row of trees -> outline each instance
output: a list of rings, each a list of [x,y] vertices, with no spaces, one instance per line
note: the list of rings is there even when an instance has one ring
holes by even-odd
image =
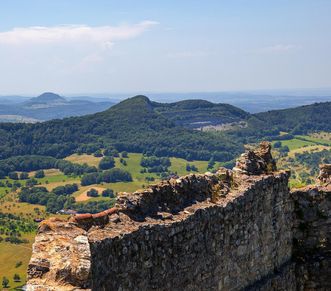
[[[103,198],[104,197],[108,197],[113,198],[115,197],[114,191],[113,190],[108,188],[108,189],[103,190],[101,194]],[[90,197],[98,197],[99,195],[99,191],[93,188],[91,188],[91,189],[87,191],[87,196]]]
[[[143,170],[143,172],[156,173],[168,172],[168,167],[172,166],[171,165],[171,162],[169,158],[167,157],[146,156],[143,156],[141,160],[140,165],[146,169],[147,170]]]
[[[81,175],[85,173],[89,173],[98,171],[96,167],[85,164],[82,165],[73,163],[69,161],[47,156],[26,156],[20,156],[8,158],[9,159],[0,160],[0,179],[8,176],[10,172],[16,180],[17,178],[26,179],[28,174],[24,173],[22,177],[13,173],[17,171],[25,172],[36,171],[36,178],[41,178],[44,176],[44,172],[39,170],[55,168],[58,169],[67,175]]]
[[[28,202],[26,203],[45,205],[48,212],[55,213],[60,210],[64,208],[69,209],[75,202],[75,198],[69,195],[78,189],[76,184],[71,185],[67,185],[62,187],[58,187],[54,190],[50,192],[44,187],[23,187],[19,194],[19,198],[20,202]]]
[[[25,180],[29,179],[29,174],[26,172],[16,173],[18,172],[9,172],[8,174],[8,178],[15,180]],[[45,176],[45,174],[43,170],[37,170],[34,176],[36,178],[44,178]]]
[[[97,213],[105,210],[110,208],[114,206],[114,199],[109,199],[111,200],[95,201],[90,201],[83,203],[76,203],[72,205],[71,209],[73,209],[77,211],[79,213]]]
[[[102,172],[90,173],[84,175],[81,179],[81,185],[83,186],[95,184],[99,184],[103,182],[107,183],[122,182],[128,182],[132,181],[132,177],[130,173],[127,171],[117,168],[112,168],[114,169],[107,170]]]
[[[9,280],[8,278],[4,276],[2,279],[2,287],[5,288],[9,288]],[[19,276],[20,275],[15,273],[13,277],[14,282],[21,282],[21,277]]]

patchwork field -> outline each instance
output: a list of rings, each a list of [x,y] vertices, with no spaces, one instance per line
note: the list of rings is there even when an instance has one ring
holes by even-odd
[[[312,141],[308,141],[295,138],[294,138],[290,140],[286,140],[282,141],[281,140],[282,146],[289,146],[287,147],[291,150],[294,150],[300,148],[315,145],[317,144]]]
[[[330,140],[331,134],[327,133],[315,133],[315,134],[303,136],[295,136],[293,139],[280,141],[282,147],[273,149],[274,155],[277,159],[278,168],[283,169],[291,169],[290,187],[300,188],[308,184],[313,183],[318,173],[318,164],[326,162],[331,162],[331,142]],[[287,146],[289,151],[285,154],[280,152]],[[277,141],[273,141],[273,146]]]
[[[120,162],[120,157],[115,157],[115,167],[125,170],[131,173],[133,181],[129,182],[104,183],[85,186],[80,185],[80,177],[76,176],[69,176],[65,175],[57,169],[50,169],[44,170],[45,177],[36,179],[39,186],[44,186],[50,191],[59,186],[63,186],[67,184],[77,183],[79,189],[71,195],[75,198],[77,202],[85,203],[89,201],[106,201],[110,199],[109,197],[101,197],[102,190],[109,188],[113,190],[115,194],[119,192],[132,192],[143,188],[160,180],[160,177],[155,173],[141,173],[142,167],[140,164],[143,154],[129,153],[128,158],[124,158],[126,165]],[[0,242],[0,260],[2,263],[0,269],[0,277],[6,276],[10,282],[10,290],[24,284],[26,277],[26,270],[31,252],[31,248],[34,238],[34,233],[28,233],[22,234],[22,238],[27,239],[29,243],[15,244],[4,242]],[[11,188],[7,187],[0,187],[0,213],[12,213],[22,218],[31,220],[36,219],[42,219],[49,216],[45,206],[19,202],[17,193],[19,190],[13,192]],[[168,170],[180,176],[189,173],[186,169],[187,164],[193,165],[202,173],[207,171],[208,161],[187,161],[183,159],[175,158],[170,158],[171,164]],[[74,154],[65,159],[74,163],[85,164],[98,167],[101,158],[95,157],[91,155],[80,155]],[[99,197],[87,197],[87,191],[93,188],[99,192]],[[21,282],[14,282],[13,278],[14,274],[18,274],[21,278]],[[14,183],[14,180],[8,178],[0,180],[2,183]],[[34,178],[35,171],[29,172],[29,178]],[[54,214],[50,215],[66,218],[66,215]],[[27,180],[18,180],[24,186]],[[219,166],[219,163],[215,163],[215,168]],[[154,178],[154,181],[150,181],[149,178]],[[17,262],[19,266],[16,267]]]
[[[143,155],[136,153],[128,153],[128,157],[122,159],[122,163],[120,157],[115,157],[115,167],[128,171],[132,176],[133,181],[129,182],[103,183],[84,186],[79,185],[81,177],[77,176],[68,176],[56,169],[52,169],[44,170],[45,178],[36,179],[38,184],[45,187],[50,191],[56,187],[74,183],[78,185],[79,189],[72,194],[76,201],[81,203],[85,203],[89,201],[106,201],[111,198],[101,196],[102,191],[106,189],[112,189],[115,195],[119,192],[132,192],[146,187],[150,184],[154,184],[161,179],[158,174],[145,172],[140,164]],[[319,153],[323,151],[331,149],[331,144],[330,135],[325,133],[308,136],[295,136],[293,139],[281,141],[281,147],[273,150],[275,156],[278,160],[278,164],[279,168],[288,169],[292,169],[292,175],[290,183],[292,187],[299,187],[304,186],[311,169],[295,160],[298,154]],[[33,241],[34,233],[26,233],[21,236],[30,242],[16,245],[6,242],[0,242],[0,259],[3,263],[0,268],[0,277],[6,276],[10,281],[10,289],[20,286],[24,283],[27,264],[31,253],[31,245]],[[26,219],[45,218],[49,216],[44,206],[18,202],[18,194],[9,187],[0,187],[0,213],[11,213]],[[188,172],[186,168],[187,164],[197,167],[197,172],[202,173],[208,171],[208,161],[188,161],[184,159],[176,158],[170,158],[171,165],[168,169],[168,171],[179,176],[194,172]],[[97,167],[102,159],[91,155],[80,155],[74,154],[65,159],[74,163],[85,164]],[[88,197],[86,192],[93,188],[99,192],[99,197]],[[20,277],[22,282],[14,282],[13,277],[16,272]],[[288,147],[288,152],[285,154],[280,152],[284,147]],[[2,179],[3,184],[7,181],[13,183],[14,181],[10,179]],[[221,164],[215,162],[214,169],[218,168]],[[36,172],[30,172],[29,175],[32,179]],[[67,216],[58,214],[51,216],[56,216],[64,218]],[[21,263],[17,268],[16,264],[21,261]],[[24,185],[26,181],[19,181]]]

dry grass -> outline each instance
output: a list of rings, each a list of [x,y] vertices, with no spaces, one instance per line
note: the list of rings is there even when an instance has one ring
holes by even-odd
[[[9,290],[14,290],[16,287],[24,285],[26,279],[27,269],[28,263],[30,259],[32,251],[32,244],[34,240],[35,233],[28,234],[22,235],[22,238],[28,239],[30,243],[22,244],[12,244],[5,242],[0,243],[0,262],[2,262],[0,265],[0,273],[1,277],[6,276],[10,282],[10,286]],[[15,273],[19,275],[21,279],[21,282],[14,282],[13,277]],[[16,268],[16,264],[21,261],[22,265]]]
[[[43,170],[45,174],[46,177],[51,177],[55,176],[62,175],[62,172],[58,169],[45,169],[47,170]],[[35,176],[36,171],[33,171],[29,172],[29,177],[32,178]]]
[[[46,183],[39,185],[45,187],[47,187],[45,188],[49,191],[51,191],[55,188],[59,186],[63,186],[67,184],[74,184],[72,183],[80,184],[80,179],[77,178],[77,179],[70,180],[68,181],[52,182],[47,184]]]
[[[330,148],[329,146],[315,145],[311,145],[313,146],[309,146],[295,149],[290,151],[288,154],[289,157],[294,157],[296,153],[302,154],[302,153],[306,152],[310,153],[317,152],[321,151],[325,149],[325,150],[329,150]]]
[[[81,164],[85,164],[85,163],[91,166],[96,166],[97,168],[99,164],[101,159],[103,158],[99,157],[94,157],[93,155],[81,154],[83,155],[74,154],[73,155],[66,157],[65,160],[67,160],[73,163]]]
[[[99,195],[101,195],[102,191],[106,189],[105,187],[95,186],[85,186],[87,187],[82,187],[77,193],[76,191],[75,198],[76,202],[81,202],[86,201],[94,197],[91,197],[87,196],[87,192],[92,188],[98,191]]]

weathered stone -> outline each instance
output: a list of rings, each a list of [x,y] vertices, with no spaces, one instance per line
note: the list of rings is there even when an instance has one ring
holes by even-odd
[[[309,186],[305,188],[293,191],[292,196],[295,205],[294,218],[294,244],[293,253],[296,263],[296,273],[298,290],[331,290],[331,280],[330,276],[331,272],[331,185],[326,186]]]
[[[254,150],[249,150],[245,153],[241,155],[239,159],[237,160],[236,165],[234,169],[235,172],[241,173],[249,175],[259,175],[265,173],[265,174],[270,173],[276,170],[276,163],[271,154],[271,144],[265,141],[260,143],[259,147]]]
[[[288,184],[289,172],[269,172],[276,169],[270,153],[270,144],[262,144],[260,149],[252,152],[250,161],[244,160],[241,173],[221,169],[216,174],[190,175],[158,184],[134,193],[122,193],[118,198],[116,207],[98,214],[74,215],[68,222],[52,219],[42,222],[36,237],[28,270],[29,278],[27,286],[30,291],[77,290],[204,290],[331,290],[330,267],[331,236],[330,185],[316,186],[289,192]]]
[[[317,180],[317,181],[323,185],[324,184],[331,184],[331,164],[322,164],[319,166],[320,170]]]
[[[90,248],[86,232],[82,229],[70,223],[56,219],[50,219],[50,220],[42,222],[39,228],[33,248],[33,254],[28,267],[28,280],[29,278],[28,290],[34,291],[45,290],[77,290],[77,288],[85,288],[89,287],[90,276],[91,258]]]

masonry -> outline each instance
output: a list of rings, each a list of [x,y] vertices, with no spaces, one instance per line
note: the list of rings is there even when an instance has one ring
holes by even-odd
[[[191,175],[162,182],[147,189],[131,193],[123,193],[118,197],[116,207],[97,215],[87,214],[74,216],[69,220],[50,219],[40,224],[28,270],[28,290],[42,291],[47,290],[330,290],[330,219],[330,184],[290,192],[288,186],[289,172],[278,171],[270,153],[270,144],[262,143],[258,149],[243,154],[232,171],[221,168],[216,174]]]

